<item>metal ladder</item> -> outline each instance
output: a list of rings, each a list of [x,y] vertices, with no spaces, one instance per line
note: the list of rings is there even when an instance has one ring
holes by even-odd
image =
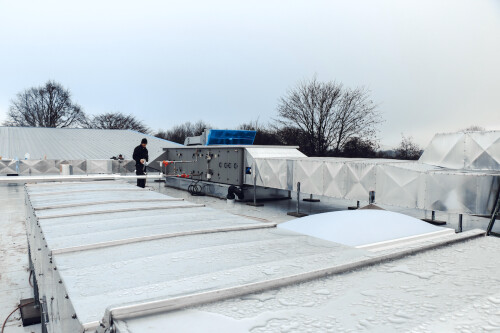
[[[493,232],[492,230],[496,220],[497,216],[500,212],[500,188],[497,194],[496,203],[496,204],[493,210],[491,217],[486,233],[487,236],[493,236],[500,237],[500,233]]]

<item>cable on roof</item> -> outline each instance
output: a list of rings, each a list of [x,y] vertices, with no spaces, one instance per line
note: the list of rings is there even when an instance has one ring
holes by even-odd
[[[4,333],[4,329],[8,320],[12,314],[19,310],[23,307],[34,303],[34,301],[33,301],[26,303],[21,305],[21,304],[16,307],[7,317],[3,323],[1,330],[1,333]]]
[[[200,180],[194,180],[188,187],[188,192],[193,196],[205,196],[205,194],[204,190],[207,185],[201,185],[199,184]]]

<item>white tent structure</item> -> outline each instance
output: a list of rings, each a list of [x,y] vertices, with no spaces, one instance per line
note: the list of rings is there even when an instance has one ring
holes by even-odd
[[[152,136],[131,130],[97,129],[67,128],[16,127],[0,127],[0,156],[4,159],[18,159],[23,160],[27,153],[30,159],[40,160],[44,159],[59,160],[86,160],[107,159],[120,154],[131,160],[133,148],[140,143],[142,138],[148,138],[148,148],[151,161],[163,152],[163,148],[179,146],[178,144]]]

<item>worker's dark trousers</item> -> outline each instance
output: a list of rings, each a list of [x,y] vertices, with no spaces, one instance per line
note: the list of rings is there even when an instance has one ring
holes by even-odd
[[[136,175],[145,175],[144,169],[144,165],[136,165]],[[140,187],[145,188],[146,180],[144,179],[137,179],[137,186]]]

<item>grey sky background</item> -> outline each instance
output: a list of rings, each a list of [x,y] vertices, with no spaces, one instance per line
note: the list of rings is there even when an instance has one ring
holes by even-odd
[[[71,90],[74,99],[90,114],[114,111],[134,114],[154,130],[165,129],[188,120],[195,121],[201,119],[217,127],[230,128],[251,120],[267,123],[275,116],[278,98],[299,81],[316,75],[319,80],[335,80],[352,87],[361,85],[369,88],[385,119],[379,134],[381,144],[395,147],[401,139],[401,133],[411,136],[424,147],[435,133],[453,131],[472,125],[478,125],[491,129],[500,129],[500,2],[496,0],[443,0],[239,1],[14,1],[0,0],[0,123],[5,119],[10,101],[19,92],[29,87],[40,85],[50,79],[58,81]]]

